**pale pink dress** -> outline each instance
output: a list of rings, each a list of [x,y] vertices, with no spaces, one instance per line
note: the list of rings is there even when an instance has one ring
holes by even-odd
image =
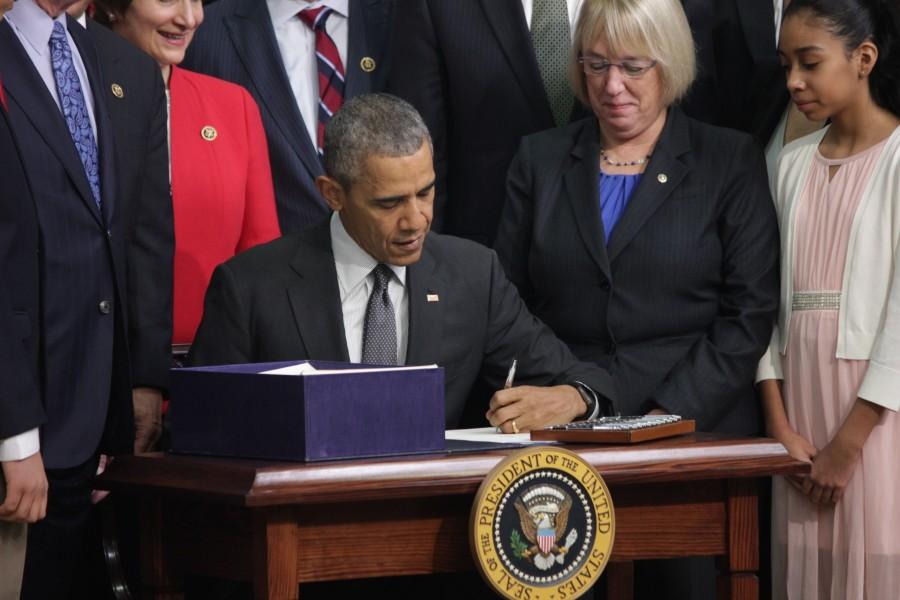
[[[799,600],[900,600],[900,419],[896,412],[886,411],[881,422],[870,435],[843,499],[836,505],[816,506],[782,478],[775,478],[773,490],[773,598]],[[854,403],[869,361],[835,359],[839,317],[837,310],[802,310],[792,312],[784,368],[784,400],[790,424],[819,450],[827,446]],[[840,160],[825,159],[817,152],[795,215],[794,291],[840,291],[851,225],[864,188],[884,147],[883,142],[856,155]],[[840,165],[831,182],[828,178],[829,165]]]

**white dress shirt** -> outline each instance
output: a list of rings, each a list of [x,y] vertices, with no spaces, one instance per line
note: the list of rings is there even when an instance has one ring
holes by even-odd
[[[347,347],[350,361],[357,364],[361,361],[365,318],[369,297],[374,286],[373,270],[379,263],[353,240],[344,227],[337,211],[332,215],[330,225],[332,249],[335,261]],[[395,316],[397,347],[397,365],[404,365],[406,361],[408,325],[408,291],[406,287],[406,267],[387,265],[393,273],[388,285],[388,293],[394,309]]]
[[[574,36],[575,24],[584,0],[566,0],[569,14],[570,30],[570,35]],[[527,25],[530,31],[531,25],[532,13],[534,0],[522,0],[522,3],[525,15]]]
[[[54,24],[57,20],[66,28],[67,24],[65,11],[54,20],[31,0],[19,0],[5,16],[10,25],[58,107],[61,107],[53,74],[49,43]],[[24,459],[40,451],[39,427],[9,438],[0,440],[0,462]],[[66,29],[66,37],[72,54],[73,62],[84,96],[93,132],[96,140],[97,134],[93,97],[85,67],[74,41]]]
[[[335,11],[328,19],[325,26],[327,32],[336,45],[346,73],[347,68],[349,17],[349,0],[266,0],[284,66],[295,100],[307,129],[309,137],[315,147],[317,138],[319,93],[318,70],[315,53],[315,35],[312,29],[302,22],[297,15],[304,9],[326,6]]]

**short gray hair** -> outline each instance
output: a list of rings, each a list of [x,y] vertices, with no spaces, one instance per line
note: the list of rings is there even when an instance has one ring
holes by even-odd
[[[681,99],[688,91],[696,76],[696,59],[694,42],[689,24],[681,4],[678,0],[587,0],[583,3],[576,25],[569,65],[570,82],[577,98],[587,106],[591,106],[587,94],[586,77],[577,59],[600,38],[604,39],[612,54],[631,52],[643,54],[655,60],[662,76],[664,105],[669,105]]]
[[[383,92],[358,96],[348,100],[326,125],[324,139],[324,164],[326,173],[346,189],[360,179],[368,156],[404,157],[415,154],[426,140],[433,153],[431,136],[421,116],[411,104],[395,96]]]

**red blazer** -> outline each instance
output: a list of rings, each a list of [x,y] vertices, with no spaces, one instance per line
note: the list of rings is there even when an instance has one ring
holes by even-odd
[[[175,231],[173,343],[191,343],[202,314],[203,298],[214,267],[243,250],[278,237],[280,233],[276,212],[267,144],[257,104],[243,87],[215,78],[173,67],[170,79],[170,130],[172,191]]]

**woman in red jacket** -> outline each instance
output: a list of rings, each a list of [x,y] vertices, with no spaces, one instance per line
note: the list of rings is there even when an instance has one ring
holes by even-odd
[[[170,154],[170,174],[175,223],[174,306],[173,344],[191,344],[202,314],[203,297],[213,270],[217,265],[243,250],[279,236],[267,144],[258,108],[249,93],[238,85],[175,67],[181,62],[196,29],[204,19],[201,0],[99,0],[94,19],[107,25],[158,61],[167,86]]]

